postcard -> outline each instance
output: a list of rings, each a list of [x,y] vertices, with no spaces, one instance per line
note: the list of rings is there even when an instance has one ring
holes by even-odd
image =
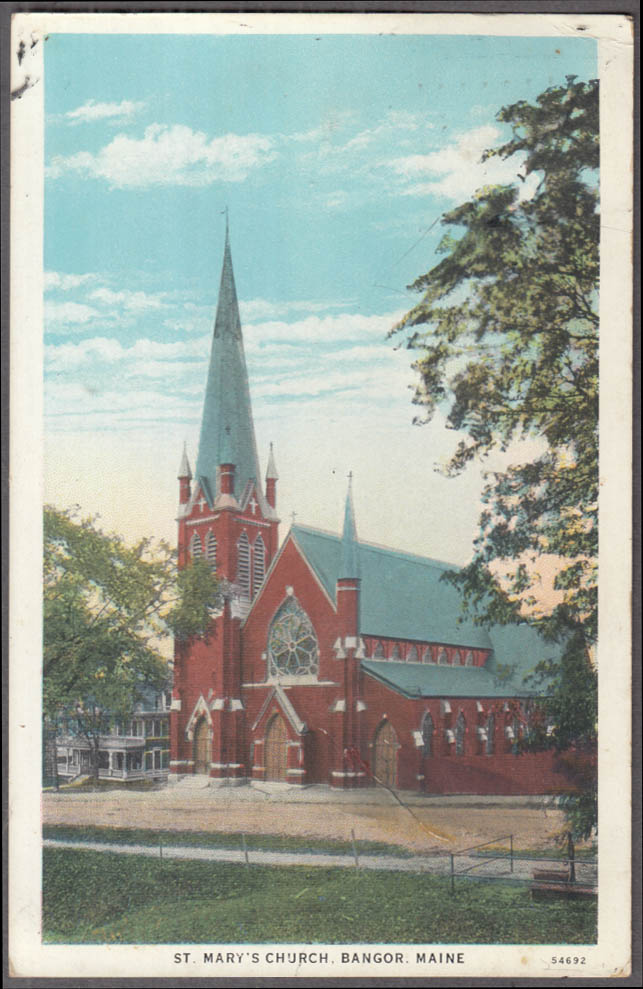
[[[11,153],[10,958],[14,978],[90,978],[624,978],[631,972],[631,694],[632,24],[626,16],[605,14],[37,13],[13,15]]]

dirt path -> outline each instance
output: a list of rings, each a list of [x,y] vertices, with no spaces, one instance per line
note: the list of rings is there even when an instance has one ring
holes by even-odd
[[[464,804],[412,801],[408,808],[401,807],[390,793],[378,794],[371,803],[363,793],[353,801],[342,793],[342,799],[306,799],[305,792],[295,801],[238,791],[166,789],[150,792],[131,792],[119,790],[92,793],[72,792],[43,794],[43,822],[49,824],[69,824],[182,831],[235,832],[300,836],[350,841],[352,829],[359,841],[382,841],[418,851],[460,849],[504,835],[513,834],[515,848],[534,849],[552,847],[553,838],[563,828],[563,814],[543,803],[540,807],[508,805],[474,806]]]

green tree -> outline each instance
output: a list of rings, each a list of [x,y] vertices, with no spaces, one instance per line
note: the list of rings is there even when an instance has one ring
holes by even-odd
[[[126,716],[144,686],[161,688],[170,674],[161,646],[163,638],[173,632],[179,639],[206,633],[213,614],[221,602],[221,584],[206,562],[200,560],[180,571],[168,545],[145,539],[129,547],[119,535],[102,533],[94,518],[79,518],[76,513],[47,506],[44,513],[43,711],[48,723],[64,720],[89,741],[94,774],[98,775],[98,752],[101,736],[109,730],[114,718]]]
[[[448,229],[438,248],[442,260],[410,287],[423,293],[420,301],[391,332],[405,334],[407,346],[418,353],[414,366],[420,377],[413,400],[424,409],[419,421],[428,421],[439,406],[445,412],[448,426],[461,434],[446,473],[457,476],[470,463],[525,439],[536,452],[502,472],[488,472],[483,492],[483,509],[471,564],[451,577],[481,621],[512,622],[535,616],[537,607],[538,560],[545,553],[556,563],[556,604],[537,613],[542,633],[565,642],[563,662],[555,669],[541,670],[551,681],[549,708],[556,719],[549,744],[563,748],[574,742],[591,745],[596,729],[595,675],[587,656],[597,633],[598,384],[599,166],[598,83],[567,77],[566,84],[545,90],[533,104],[522,101],[501,109],[496,118],[512,129],[509,140],[484,155],[516,161],[516,183],[485,188],[441,218]],[[570,711],[565,702],[580,686],[583,698]]]

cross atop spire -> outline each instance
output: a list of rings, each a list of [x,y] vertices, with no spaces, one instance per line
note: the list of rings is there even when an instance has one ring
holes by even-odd
[[[345,505],[344,522],[342,541],[342,565],[340,577],[347,578],[357,578],[359,574],[357,538],[352,492],[352,471],[348,476],[348,487]]]
[[[257,480],[260,476],[256,448],[239,310],[230,249],[227,209],[226,206],[226,230],[223,261],[202,419],[196,473],[196,477],[212,506],[219,493],[217,468],[224,462],[235,464],[234,493],[239,500],[249,480]]]

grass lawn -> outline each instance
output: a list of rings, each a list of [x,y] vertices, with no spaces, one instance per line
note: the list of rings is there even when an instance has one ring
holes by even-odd
[[[496,883],[459,883],[452,897],[448,880],[435,876],[303,867],[269,867],[157,859],[80,850],[45,848],[43,883],[43,941],[50,943],[207,943],[346,943],[453,944],[502,943],[587,944],[596,942],[596,905],[580,902],[533,903],[527,888]]]
[[[245,846],[249,851],[253,849],[280,852],[335,853],[353,854],[352,842],[319,838],[281,835],[248,834],[244,836],[239,832],[224,832],[177,831],[134,828],[122,828],[70,825],[44,825],[42,837],[60,840],[114,842],[128,844],[140,844],[154,846],[183,846],[241,850],[245,839]],[[412,857],[413,853],[407,849],[397,845],[371,841],[356,841],[357,853],[374,855],[381,854]]]

